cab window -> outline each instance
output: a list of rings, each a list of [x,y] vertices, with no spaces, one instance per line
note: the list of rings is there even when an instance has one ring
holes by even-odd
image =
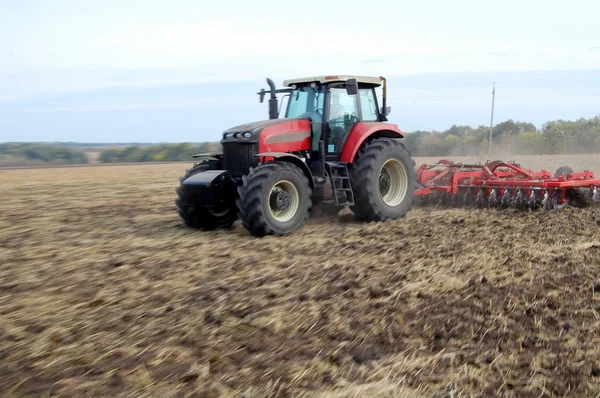
[[[372,89],[359,89],[359,95],[363,121],[378,121],[378,115],[375,101],[374,97],[374,93]]]

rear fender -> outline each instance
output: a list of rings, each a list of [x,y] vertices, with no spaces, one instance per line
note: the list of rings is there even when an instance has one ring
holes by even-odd
[[[261,163],[266,163],[271,161],[276,160],[286,161],[292,163],[300,168],[308,178],[311,188],[314,189],[315,187],[311,170],[301,157],[298,156],[291,153],[277,152],[265,152],[254,155],[260,159]]]
[[[356,124],[349,135],[341,155],[341,162],[349,163],[353,161],[359,149],[367,140],[384,137],[389,138],[403,138],[404,134],[397,125],[388,123],[374,122],[362,122]]]

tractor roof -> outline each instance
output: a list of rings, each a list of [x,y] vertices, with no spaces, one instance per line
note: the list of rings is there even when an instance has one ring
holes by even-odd
[[[349,79],[355,78],[359,84],[367,84],[377,86],[381,86],[381,81],[380,77],[351,76],[349,75],[329,75],[325,76],[321,76],[304,78],[289,79],[284,81],[284,86],[288,87],[294,85],[305,84],[315,82],[322,84],[330,83],[335,82],[345,81]]]

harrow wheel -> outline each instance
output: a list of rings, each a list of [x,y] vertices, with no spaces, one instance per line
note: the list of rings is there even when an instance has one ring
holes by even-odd
[[[233,203],[228,204],[226,203],[219,207],[190,206],[183,201],[183,186],[181,185],[176,190],[178,198],[175,202],[180,216],[188,227],[205,230],[213,230],[217,228],[230,228],[237,219],[237,213]],[[195,165],[195,166],[186,171],[185,176],[180,178],[180,184],[193,175],[206,171],[218,168],[213,162],[206,161]]]
[[[573,169],[567,166],[561,166],[563,167],[559,167],[554,174],[554,177],[563,176],[563,178],[566,178],[568,174],[572,173],[575,171]]]
[[[566,196],[569,206],[573,206],[581,208],[587,207],[593,204],[593,193],[590,189],[586,189],[568,188],[567,191]]]

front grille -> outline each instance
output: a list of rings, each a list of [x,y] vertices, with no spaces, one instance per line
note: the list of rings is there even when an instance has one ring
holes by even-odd
[[[232,176],[237,177],[247,173],[248,169],[252,166],[256,166],[258,163],[258,158],[253,155],[258,154],[258,145],[255,143],[249,143],[231,142],[229,143],[223,143],[223,155],[224,167]]]

